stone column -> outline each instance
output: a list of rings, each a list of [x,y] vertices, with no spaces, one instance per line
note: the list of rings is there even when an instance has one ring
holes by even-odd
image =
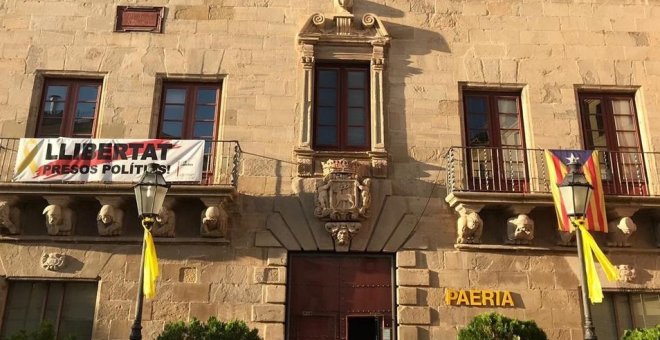
[[[418,339],[421,327],[428,330],[431,324],[431,310],[427,302],[419,298],[420,291],[430,288],[430,272],[428,268],[417,261],[417,251],[413,250],[397,251],[396,258],[397,309],[398,340],[409,340]],[[395,325],[392,325],[393,329],[394,332]]]
[[[388,159],[385,144],[385,127],[384,125],[385,119],[383,95],[383,80],[385,65],[385,43],[380,41],[376,41],[372,43],[373,47],[371,62],[371,89],[370,93],[371,107],[371,149],[370,153],[371,163],[371,173],[373,177],[380,178],[386,178],[388,175]]]
[[[284,340],[285,332],[284,325],[286,310],[286,279],[287,251],[283,248],[263,248],[267,253],[267,267],[254,267],[254,283],[262,286],[262,304],[256,304],[252,306],[252,321],[265,324],[265,334],[264,339]]]
[[[313,132],[314,78],[314,68],[315,64],[314,49],[314,45],[307,43],[301,43],[300,47],[301,59],[301,63],[303,71],[301,83],[303,87],[301,94],[301,117],[298,145],[296,147],[298,170],[298,176],[313,176],[313,152],[312,148]]]

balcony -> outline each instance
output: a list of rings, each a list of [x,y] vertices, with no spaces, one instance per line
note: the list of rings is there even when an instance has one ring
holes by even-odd
[[[552,206],[550,187],[556,183],[550,183],[544,150],[540,149],[473,147],[451,147],[446,154],[446,178],[447,194],[446,201],[453,207],[459,209],[472,205],[478,209],[487,205],[534,206]],[[607,208],[622,207],[634,202],[635,208],[640,209],[660,206],[660,175],[658,169],[660,162],[660,152],[621,152],[601,151],[600,167]]]
[[[29,240],[70,241],[71,239],[95,242],[137,241],[140,229],[134,202],[133,182],[17,182],[13,180],[20,138],[0,138],[0,241]],[[211,239],[226,239],[226,230],[230,224],[230,216],[236,212],[235,203],[241,154],[240,144],[236,141],[215,140],[205,143],[202,181],[174,183],[168,193],[162,213],[172,218],[160,234],[154,233],[157,237],[172,237],[215,242]],[[61,216],[69,216],[70,230],[51,230],[48,220],[49,211],[56,209]],[[100,218],[107,217],[119,226],[103,225]],[[216,223],[216,230],[206,223]],[[174,224],[174,215],[179,223]]]

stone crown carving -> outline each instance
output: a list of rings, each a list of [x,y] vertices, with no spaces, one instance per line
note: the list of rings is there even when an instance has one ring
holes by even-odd
[[[372,180],[368,179],[360,180],[358,176],[357,162],[342,159],[340,160],[329,160],[323,163],[324,175],[323,179],[316,188],[315,210],[314,212],[315,216],[324,220],[335,221],[359,221],[368,217],[371,200],[370,185]]]

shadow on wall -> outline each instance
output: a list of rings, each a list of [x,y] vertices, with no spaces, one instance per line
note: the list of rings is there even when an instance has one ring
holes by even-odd
[[[356,16],[369,12],[379,16],[392,37],[387,57],[386,80],[384,91],[385,107],[388,122],[386,132],[388,148],[391,152],[392,164],[390,168],[393,180],[393,194],[406,196],[441,197],[438,188],[432,193],[438,172],[445,169],[437,165],[443,161],[443,151],[438,150],[433,143],[434,136],[419,136],[423,139],[428,138],[429,142],[422,145],[411,144],[408,135],[413,122],[418,124],[425,119],[444,119],[437,115],[439,109],[438,94],[431,89],[425,89],[426,81],[421,81],[415,86],[415,76],[422,74],[422,67],[426,69],[438,68],[424,63],[438,63],[433,57],[422,57],[435,53],[451,53],[449,46],[443,35],[433,31],[397,23],[387,20],[401,18],[407,14],[402,10],[370,1],[359,1],[355,6]],[[410,97],[420,98],[420,103],[410,103]],[[433,124],[432,120],[423,123]]]

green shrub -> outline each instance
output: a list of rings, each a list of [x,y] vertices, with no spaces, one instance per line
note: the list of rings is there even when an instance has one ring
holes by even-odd
[[[630,330],[626,330],[623,335],[622,340],[656,340],[660,339],[660,325],[658,325],[654,328],[638,329]]]
[[[261,340],[256,329],[251,329],[242,321],[237,320],[226,322],[219,321],[215,317],[211,317],[205,324],[194,318],[188,325],[182,321],[170,323],[166,324],[163,332],[158,336],[157,340]]]
[[[42,322],[37,330],[29,332],[25,330],[21,330],[4,339],[7,340],[56,340],[54,327],[50,323],[46,322]],[[59,339],[66,340],[75,340],[75,337],[71,336],[67,336]]]
[[[548,340],[547,335],[538,327],[534,321],[522,321],[509,318],[497,313],[489,313],[476,316],[465,328],[460,330],[458,334],[458,340],[482,340],[486,339],[493,340]]]

